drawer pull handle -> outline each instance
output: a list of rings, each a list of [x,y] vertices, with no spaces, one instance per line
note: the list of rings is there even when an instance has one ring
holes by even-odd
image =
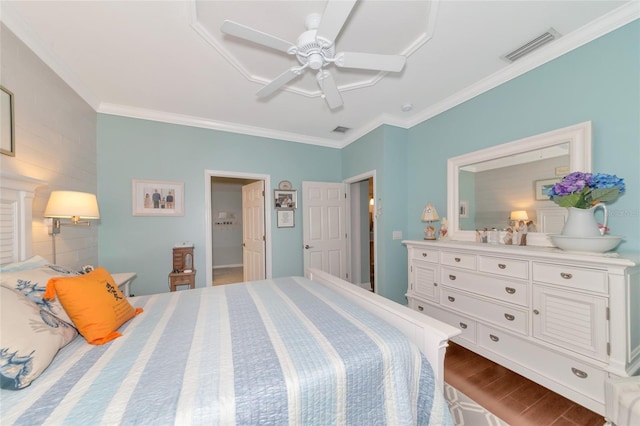
[[[499,337],[492,334],[489,335],[489,336],[492,341],[497,342],[499,341]]]
[[[506,265],[504,264],[498,264],[499,269],[506,269]]]
[[[560,274],[563,279],[570,279],[572,278],[572,274],[568,273],[565,273],[564,272],[560,273]]]
[[[573,374],[582,379],[584,379],[588,377],[588,374],[585,372],[576,368],[572,367],[571,369],[573,373]]]
[[[455,257],[457,258],[454,258],[455,262],[459,263],[461,260],[459,257]]]
[[[540,314],[539,310],[535,309],[534,308],[533,312],[535,315],[539,315]]]
[[[448,299],[450,302],[454,302],[455,301],[455,297],[449,296],[448,295]]]
[[[505,287],[505,291],[509,294],[514,294],[516,291],[516,289],[511,287]]]
[[[420,311],[424,311],[424,310],[423,306],[418,306],[418,310]]]
[[[505,313],[504,315],[507,320],[510,321],[514,321],[515,317],[514,315]]]
[[[438,284],[434,282],[433,286],[434,284],[434,287],[436,287],[438,286]]]
[[[449,275],[449,279],[452,281],[456,280],[456,276],[454,275]]]
[[[427,257],[429,255],[425,252],[423,252],[422,255],[423,257]]]
[[[468,327],[466,323],[460,322],[459,324],[462,329],[466,329]]]

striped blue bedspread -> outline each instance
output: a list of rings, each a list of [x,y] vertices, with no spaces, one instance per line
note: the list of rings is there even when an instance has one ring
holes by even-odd
[[[414,424],[447,425],[452,423],[445,400],[435,384],[431,367],[416,347],[390,325],[319,284],[299,276],[131,298],[133,305],[145,311],[122,327],[123,336],[104,346],[89,346],[81,336],[61,350],[50,367],[27,388],[19,391],[1,390],[1,424],[136,425],[227,425],[399,425]]]

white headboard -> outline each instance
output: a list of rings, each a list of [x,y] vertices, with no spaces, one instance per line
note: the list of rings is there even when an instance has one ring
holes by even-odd
[[[37,187],[48,184],[44,181],[3,171],[0,175],[0,264],[25,260],[32,255],[32,201]]]

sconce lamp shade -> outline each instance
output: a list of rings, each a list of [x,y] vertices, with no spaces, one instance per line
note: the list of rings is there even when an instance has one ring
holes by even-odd
[[[527,220],[528,220],[528,216],[526,211],[522,210],[518,210],[520,211],[512,211],[510,215],[510,219],[514,221]]]
[[[99,219],[100,217],[96,194],[72,191],[52,191],[44,213],[44,217],[55,218],[88,219]]]
[[[434,206],[430,204],[427,204],[424,209],[421,220],[424,222],[438,221],[439,217],[437,212]]]

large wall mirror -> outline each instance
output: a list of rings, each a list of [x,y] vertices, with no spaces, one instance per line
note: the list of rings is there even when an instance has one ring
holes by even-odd
[[[546,246],[553,245],[547,235],[561,232],[566,216],[566,209],[559,207],[546,196],[549,186],[558,181],[567,174],[574,171],[591,172],[591,122],[585,122],[576,125],[541,134],[448,159],[448,206],[449,230],[452,240],[476,241],[476,230],[500,229],[500,243],[507,229],[523,218],[532,224],[527,240],[529,245]]]

